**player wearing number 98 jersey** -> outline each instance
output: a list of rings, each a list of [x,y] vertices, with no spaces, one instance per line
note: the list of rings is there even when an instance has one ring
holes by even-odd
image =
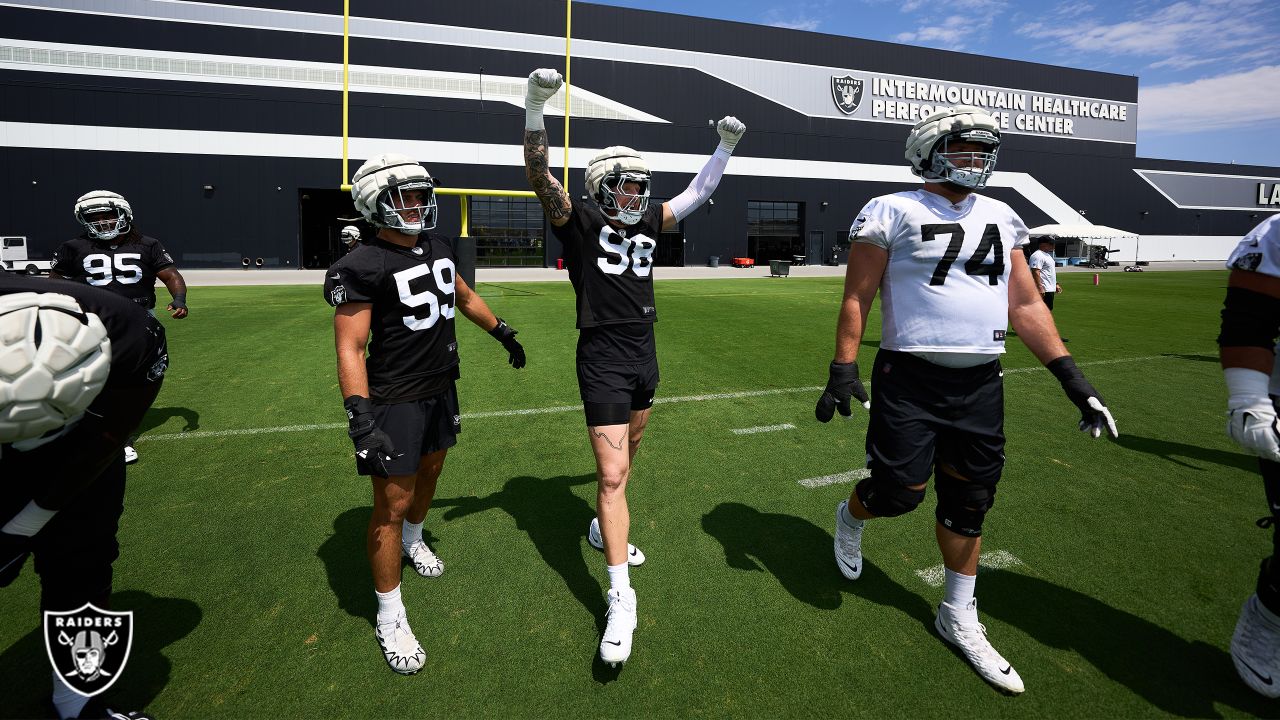
[[[447,453],[460,431],[460,412],[455,380],[459,377],[454,318],[457,310],[502,343],[514,368],[524,367],[526,357],[513,329],[494,315],[485,302],[455,273],[455,261],[449,240],[434,231],[437,213],[433,179],[410,157],[386,152],[365,162],[353,177],[352,192],[356,207],[378,231],[375,237],[359,245],[328,269],[324,289],[325,299],[336,308],[334,322],[339,381],[355,450],[357,473],[372,477],[374,504],[369,524],[367,548],[378,604],[375,632],[389,667],[402,674],[415,674],[425,663],[425,653],[410,628],[400,592],[402,555],[423,577],[441,576],[444,564],[423,541],[422,530]]]
[[[616,666],[629,660],[636,621],[636,596],[629,583],[628,566],[642,564],[644,555],[627,543],[630,520],[625,491],[636,451],[646,426],[659,379],[653,325],[657,318],[653,288],[652,257],[660,232],[674,230],[680,221],[707,200],[718,185],[735,146],[745,132],[744,124],[728,115],[716,125],[720,140],[715,152],[685,190],[659,207],[649,204],[651,175],[648,165],[636,150],[621,146],[608,147],[591,160],[586,169],[586,202],[575,200],[549,171],[543,107],[560,90],[564,79],[553,69],[539,69],[530,74],[527,86],[524,149],[526,176],[543,206],[557,238],[561,240],[577,300],[577,372],[588,432],[598,470],[598,512],[588,529],[588,542],[604,552],[610,580],[606,626],[599,647],[601,660]]]
[[[998,361],[1010,323],[1033,354],[1051,370],[1080,412],[1079,428],[1093,435],[1118,434],[1110,412],[1067,353],[1019,248],[1027,243],[1027,227],[1005,203],[974,194],[993,172],[1000,143],[999,124],[978,107],[960,106],[936,111],[911,129],[905,151],[914,172],[926,181],[922,189],[874,198],[858,214],[849,234],[852,242],[829,382],[814,411],[819,421],[828,422],[836,409],[849,417],[852,396],[870,407],[865,452],[870,473],[836,509],[834,553],[838,568],[851,581],[862,573],[861,540],[867,520],[908,514],[923,502],[932,475],[937,497],[935,536],[946,568],[944,594],[934,625],[988,683],[1007,693],[1022,693],[1024,682],[1006,659],[993,649],[978,618],[974,592],[983,521],[994,500],[1004,461],[1002,370]],[[877,292],[881,295],[883,335],[872,372],[874,397],[871,402],[859,378],[856,359],[871,304]]]

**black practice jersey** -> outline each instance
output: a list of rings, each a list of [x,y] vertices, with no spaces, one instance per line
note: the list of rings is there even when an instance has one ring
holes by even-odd
[[[598,204],[571,199],[572,211],[566,225],[551,228],[563,245],[570,278],[576,294],[577,326],[581,331],[577,352],[579,361],[624,362],[646,360],[655,356],[652,323],[657,321],[652,278],[652,258],[661,229],[663,212],[661,203],[652,203],[637,224],[618,229],[610,225]]]
[[[132,231],[109,241],[93,239],[86,234],[65,242],[54,252],[52,271],[60,276],[112,291],[148,308],[154,308],[156,303],[155,286],[157,273],[175,265],[172,258],[158,240]]]
[[[456,304],[455,285],[455,261],[449,240],[440,234],[427,232],[419,235],[417,244],[410,249],[375,238],[362,243],[328,269],[324,287],[325,299],[335,307],[348,303],[368,303],[372,304],[371,334],[366,365],[371,399],[383,403],[407,402],[444,392],[458,376],[458,357],[454,321]]]
[[[164,327],[144,309],[120,296],[76,282],[23,277],[16,274],[0,274],[0,295],[23,292],[54,293],[72,296],[85,312],[96,314],[106,327],[111,343],[111,366],[107,383],[108,387],[131,387],[160,381],[164,376],[168,359]]]

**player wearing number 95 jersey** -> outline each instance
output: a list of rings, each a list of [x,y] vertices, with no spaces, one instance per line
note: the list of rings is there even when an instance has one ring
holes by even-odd
[[[577,375],[598,477],[597,515],[588,528],[588,542],[604,552],[610,579],[606,627],[599,648],[601,660],[616,666],[629,658],[636,621],[636,596],[629,583],[628,566],[642,564],[644,555],[628,543],[630,519],[625,490],[635,455],[645,429],[659,379],[653,325],[657,318],[653,288],[652,257],[660,232],[671,230],[712,195],[746,126],[735,118],[726,116],[716,125],[720,140],[711,158],[683,192],[659,206],[649,204],[651,173],[642,156],[631,148],[616,146],[604,149],[586,167],[586,202],[575,200],[549,171],[543,107],[564,83],[559,73],[547,68],[532,72],[527,83],[524,152],[527,178],[543,206],[557,238],[561,240],[577,301]]]
[[[829,421],[836,409],[849,417],[852,396],[865,404],[869,398],[860,380],[856,359],[872,300],[881,294],[883,335],[875,361],[866,448],[870,473],[836,509],[834,550],[838,568],[851,581],[862,573],[861,539],[867,520],[906,514],[925,501],[928,479],[933,476],[937,498],[935,535],[945,566],[945,595],[934,625],[945,640],[957,647],[982,678],[1006,693],[1020,693],[1025,688],[1019,674],[991,645],[978,618],[974,591],[984,515],[992,507],[1004,461],[1002,369],[998,361],[1010,323],[1034,355],[1051,370],[1081,414],[1079,428],[1095,436],[1118,433],[1107,407],[1068,355],[1019,249],[1029,241],[1026,226],[1006,204],[976,194],[994,170],[1001,135],[995,120],[977,107],[961,106],[935,112],[911,129],[905,151],[915,173],[926,181],[922,189],[873,198],[858,214],[850,232],[852,244],[829,382],[814,411],[821,422]]]
[[[430,231],[436,224],[437,210],[433,181],[424,168],[409,157],[388,152],[366,161],[353,177],[352,192],[356,207],[378,231],[375,237],[358,245],[328,270],[324,290],[326,300],[336,308],[334,322],[339,381],[355,450],[357,473],[371,477],[374,499],[366,544],[378,601],[376,635],[390,668],[405,675],[418,672],[426,655],[410,628],[400,593],[402,555],[423,577],[438,577],[444,564],[423,541],[422,530],[447,453],[460,431],[460,413],[455,381],[459,376],[454,320],[456,309],[503,344],[513,368],[523,368],[526,357],[513,329],[494,315],[485,302],[455,273],[455,261],[448,238]]]

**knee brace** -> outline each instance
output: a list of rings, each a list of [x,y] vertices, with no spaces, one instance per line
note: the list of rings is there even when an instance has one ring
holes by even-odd
[[[892,481],[877,480],[874,471],[872,476],[860,481],[856,487],[857,497],[864,507],[876,517],[893,517],[902,515],[912,511],[925,499],[926,493],[924,488],[915,490]]]
[[[935,476],[935,486],[938,498],[936,510],[936,519],[942,526],[955,533],[967,537],[980,537],[985,515],[994,504],[995,488],[994,483],[985,483],[962,480],[939,470]]]

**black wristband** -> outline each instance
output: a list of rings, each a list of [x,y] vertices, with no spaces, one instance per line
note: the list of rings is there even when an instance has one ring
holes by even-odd
[[[1074,380],[1083,379],[1083,374],[1078,368],[1071,355],[1064,355],[1046,364],[1046,368],[1064,385]]]
[[[171,304],[176,307],[186,307],[186,293],[178,293],[173,295]]]
[[[344,399],[343,405],[347,412],[350,421],[359,415],[373,412],[372,402],[368,398],[357,395],[353,395]]]
[[[501,318],[497,318],[497,324],[489,333],[492,337],[501,342],[505,341],[509,337],[513,336],[517,333]]]

